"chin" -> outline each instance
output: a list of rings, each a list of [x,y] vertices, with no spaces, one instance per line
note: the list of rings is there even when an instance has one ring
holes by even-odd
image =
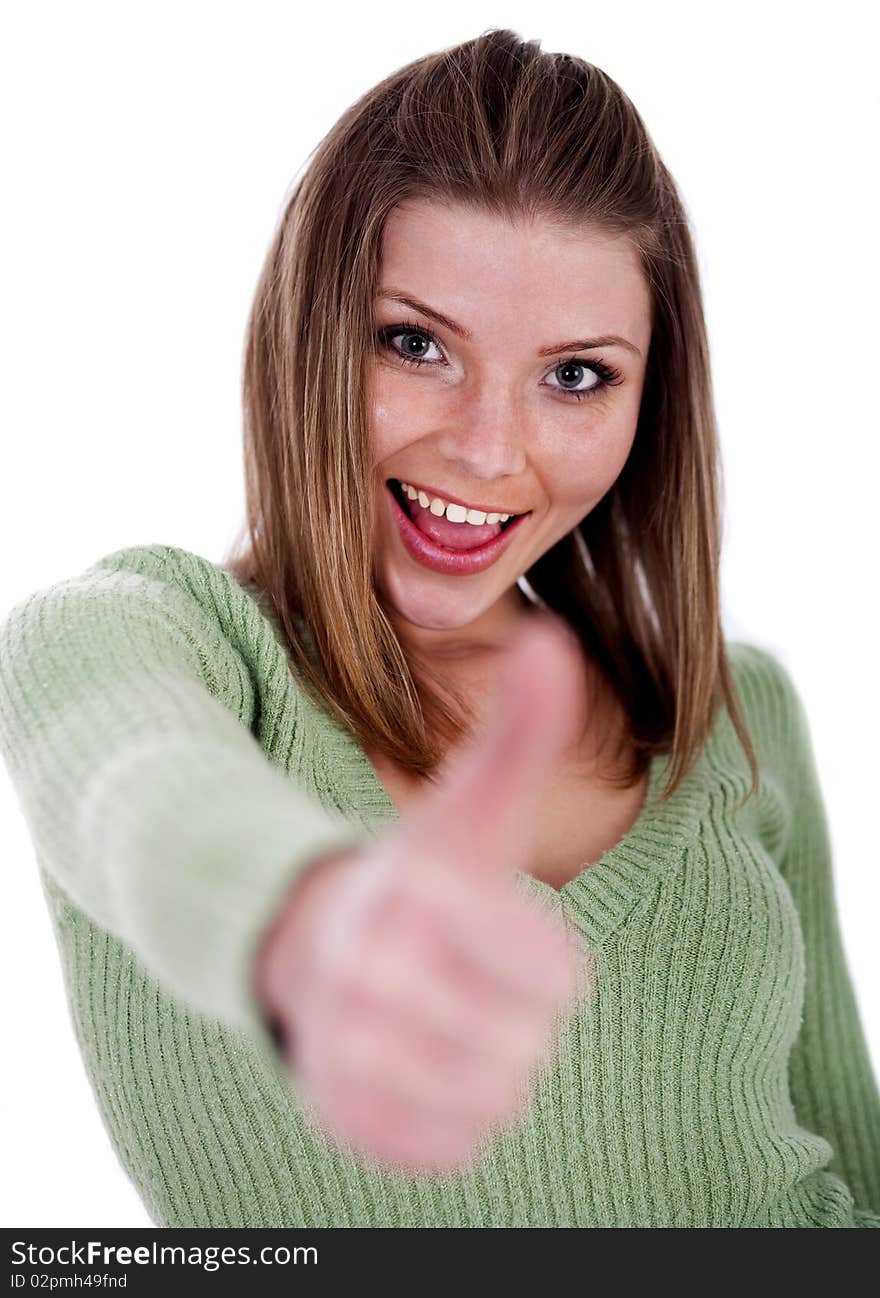
[[[445,578],[426,587],[420,583],[397,578],[392,574],[377,584],[377,592],[382,603],[398,617],[415,626],[427,630],[455,630],[467,627],[490,608],[497,596],[484,594],[478,599],[476,593],[454,588],[468,578]],[[448,590],[440,589],[441,583],[450,585]]]

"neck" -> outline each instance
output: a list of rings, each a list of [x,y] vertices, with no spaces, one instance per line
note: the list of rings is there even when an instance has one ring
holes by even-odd
[[[389,618],[406,653],[415,650],[436,675],[432,684],[448,687],[467,700],[475,715],[479,715],[485,703],[497,687],[499,657],[508,649],[511,639],[526,618],[535,616],[540,608],[516,585],[480,617],[465,627],[449,629],[422,628],[404,619],[392,609]],[[571,749],[560,755],[560,760],[575,763],[582,775],[594,777],[598,755],[595,742],[610,722],[612,726],[625,724],[625,716],[618,702],[606,688],[593,661],[584,653],[584,674],[578,696],[572,700],[572,708],[581,714],[583,724]],[[447,693],[446,701],[455,711],[457,700]]]
[[[424,628],[409,621],[392,609],[388,610],[389,619],[405,652],[413,652],[440,674],[458,679],[472,671],[482,672],[489,661],[495,661],[498,654],[505,651],[524,619],[534,615],[535,606],[515,584],[498,601],[472,622],[462,627],[446,628]]]

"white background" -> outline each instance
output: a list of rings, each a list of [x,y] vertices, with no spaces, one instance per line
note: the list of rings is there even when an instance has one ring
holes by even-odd
[[[4,24],[0,93],[5,134],[2,221],[2,473],[0,477],[0,616],[26,593],[79,571],[116,547],[162,541],[219,559],[242,517],[239,377],[245,313],[286,190],[323,134],[354,99],[388,73],[421,55],[502,25],[604,67],[632,98],[679,184],[696,232],[710,334],[725,473],[724,631],[776,651],[788,666],[807,705],[832,832],[840,919],[874,1064],[880,1073],[880,963],[875,932],[880,870],[877,823],[876,560],[878,433],[877,79],[868,5],[638,3],[562,6],[531,3],[300,7],[249,3],[22,5]],[[6,1050],[2,1098],[4,1170],[0,1222],[20,1226],[138,1226],[150,1220],[111,1151],[73,1040],[53,938],[26,827],[4,768],[0,767],[0,812],[5,870],[0,943]]]

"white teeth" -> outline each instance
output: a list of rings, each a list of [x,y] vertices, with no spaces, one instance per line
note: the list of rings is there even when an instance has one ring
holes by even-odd
[[[428,509],[436,516],[446,516],[449,521],[459,523],[466,522],[476,526],[506,521],[512,516],[508,513],[486,512],[447,502],[438,497],[432,497],[408,484],[400,482],[401,487],[411,501],[418,499],[421,506]]]

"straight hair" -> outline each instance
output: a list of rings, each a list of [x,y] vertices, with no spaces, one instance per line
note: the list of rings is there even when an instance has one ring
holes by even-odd
[[[389,75],[349,107],[310,155],[309,166],[287,194],[256,288],[246,332],[242,380],[246,518],[222,566],[239,580],[259,587],[284,637],[291,661],[313,698],[361,742],[419,775],[433,778],[446,750],[464,737],[472,719],[466,700],[446,689],[415,650],[406,654],[376,595],[373,579],[373,494],[366,379],[376,346],[373,316],[385,222],[396,205],[416,198],[460,204],[512,221],[545,219],[567,228],[589,226],[633,241],[650,292],[652,332],[636,434],[628,459],[611,488],[576,527],[539,557],[523,577],[534,596],[572,629],[627,722],[613,759],[627,758],[614,783],[633,786],[657,753],[671,753],[665,798],[686,779],[724,703],[752,770],[751,798],[759,783],[758,764],[736,693],[720,620],[721,472],[706,330],[696,255],[682,199],[635,106],[603,70],[571,54],[547,52],[508,29],[492,29],[467,42],[425,56]]]

